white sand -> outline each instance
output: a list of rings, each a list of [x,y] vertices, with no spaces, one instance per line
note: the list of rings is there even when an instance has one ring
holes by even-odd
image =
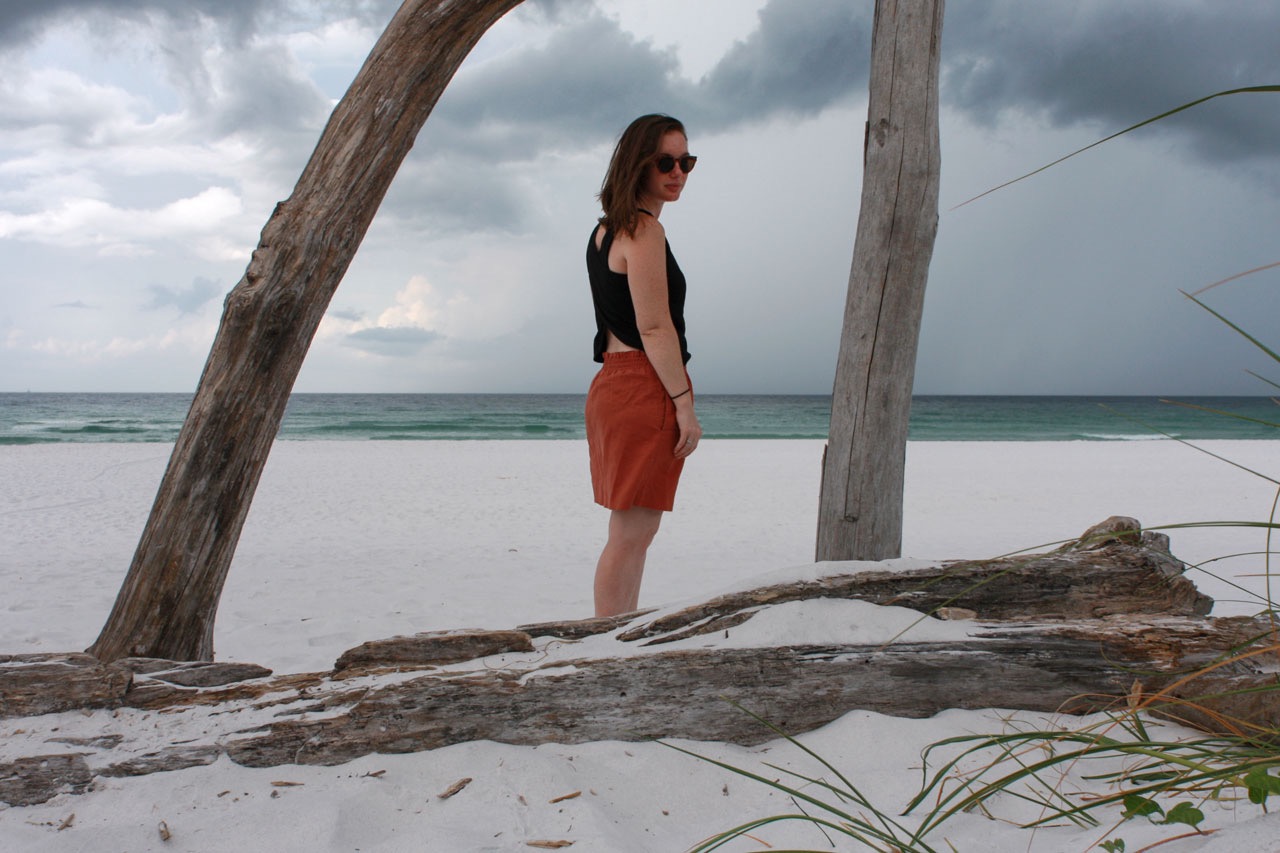
[[[608,514],[590,503],[584,444],[577,442],[281,442],[274,449],[223,594],[217,629],[218,658],[262,663],[280,672],[327,669],[340,652],[369,639],[449,627],[506,628],[529,622],[589,615],[591,574]],[[752,818],[795,809],[778,794],[658,745],[611,743],[530,748],[480,743],[406,756],[370,756],[340,767],[249,770],[223,760],[209,767],[132,779],[99,780],[94,791],[26,808],[0,808],[0,850],[528,850],[527,840],[572,840],[576,851],[681,851],[713,832]],[[1171,441],[1095,443],[912,443],[908,450],[904,555],[922,560],[993,556],[1071,538],[1110,514],[1132,515],[1148,526],[1216,520],[1266,520],[1276,485]],[[123,577],[167,459],[169,445],[82,445],[0,447],[0,653],[79,650],[93,642]],[[756,583],[761,575],[810,575],[822,444],[809,441],[707,441],[687,468],[676,512],[667,518],[652,552],[641,604],[666,605]],[[920,748],[940,738],[968,731],[999,732],[1009,713],[948,712],[928,721],[905,721],[857,711],[804,738],[893,814],[918,790]],[[1180,833],[1133,820],[1116,830],[1061,828],[1032,833],[968,814],[937,831],[935,847],[962,850],[1084,850],[1099,839],[1125,837],[1130,851]],[[755,625],[751,641],[770,643],[893,629],[894,617],[847,606],[786,611]],[[1280,850],[1280,825],[1246,805],[1236,812],[1217,806],[1209,822],[1235,829],[1162,845],[1161,850]],[[1255,612],[1263,588],[1260,557],[1210,563],[1194,580],[1219,602],[1217,613]],[[1171,530],[1174,553],[1190,564],[1264,547],[1260,530]],[[39,725],[0,719],[1,755],[33,754],[38,729],[92,730],[98,712],[45,718]],[[771,775],[762,760],[820,772],[786,743],[755,749],[701,743],[693,748]],[[1274,477],[1280,470],[1280,442],[1216,441],[1201,446]],[[767,849],[766,843],[832,849],[814,829],[758,830],[759,843],[730,845],[727,850]],[[434,796],[465,775],[476,781],[446,802]],[[1028,819],[1027,809],[1008,802],[1006,818]],[[553,805],[547,800],[577,790],[583,795]],[[158,837],[160,820],[173,832],[168,843]],[[305,782],[301,787],[272,787],[279,780]]]

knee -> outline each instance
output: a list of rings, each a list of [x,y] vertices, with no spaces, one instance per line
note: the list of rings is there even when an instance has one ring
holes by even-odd
[[[646,551],[656,536],[657,528],[631,529],[624,531],[615,531],[610,534],[609,544],[617,548],[633,551]]]
[[[657,534],[661,519],[661,513],[647,513],[640,515],[631,514],[610,525],[609,539],[611,545],[630,550],[647,550]]]

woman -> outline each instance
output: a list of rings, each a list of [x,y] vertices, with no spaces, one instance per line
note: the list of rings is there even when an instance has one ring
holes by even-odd
[[[619,139],[598,197],[604,212],[587,246],[587,265],[597,324],[593,359],[604,364],[590,386],[585,413],[595,501],[611,510],[608,538],[597,565],[594,588],[596,616],[608,616],[635,611],[647,552],[665,511],[671,511],[684,460],[696,449],[702,433],[695,411],[692,386],[685,366],[689,359],[684,323],[685,279],[670,250],[659,218],[665,204],[678,200],[697,158],[689,154],[684,126],[666,115],[645,115],[632,122]]]

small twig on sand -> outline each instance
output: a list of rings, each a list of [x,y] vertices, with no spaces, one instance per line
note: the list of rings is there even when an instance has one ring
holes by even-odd
[[[457,794],[465,788],[473,779],[469,777],[464,777],[456,782],[443,792],[437,795],[438,799],[445,800]]]

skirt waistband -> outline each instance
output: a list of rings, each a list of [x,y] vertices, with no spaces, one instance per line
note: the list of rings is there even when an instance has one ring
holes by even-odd
[[[623,366],[632,363],[648,363],[648,358],[646,353],[641,350],[627,350],[629,351],[607,352],[603,353],[603,364],[608,365],[613,364],[619,366]]]

